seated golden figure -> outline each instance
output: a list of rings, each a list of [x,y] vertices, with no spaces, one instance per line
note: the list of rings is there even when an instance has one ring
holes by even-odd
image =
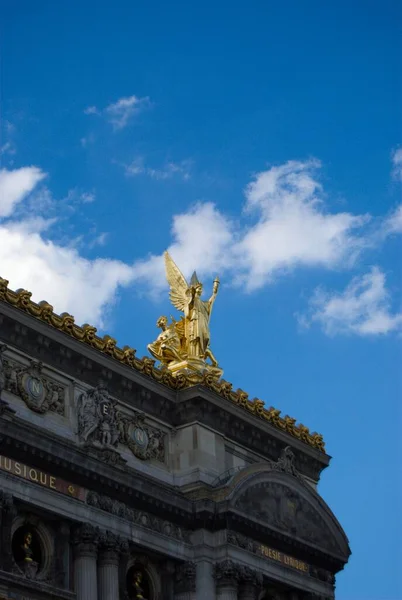
[[[157,321],[157,327],[161,328],[161,332],[157,338],[156,341],[148,345],[148,350],[156,359],[160,361],[162,365],[166,366],[173,361],[181,361],[182,359],[180,353],[179,355],[181,343],[174,323],[168,325],[168,320],[166,316],[161,316]]]

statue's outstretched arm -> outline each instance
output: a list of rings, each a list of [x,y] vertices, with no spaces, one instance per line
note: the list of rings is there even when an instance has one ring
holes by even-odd
[[[220,282],[218,277],[216,277],[213,284],[213,291],[212,295],[209,300],[210,305],[212,306],[216,298],[218,291]]]

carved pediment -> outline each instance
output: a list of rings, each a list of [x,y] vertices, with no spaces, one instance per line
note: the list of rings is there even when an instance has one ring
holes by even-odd
[[[277,482],[270,481],[259,483],[251,486],[242,493],[235,502],[235,508],[263,524],[282,531],[290,536],[318,546],[328,551],[337,553],[341,550],[334,536],[325,520],[318,510],[299,493],[294,489]]]

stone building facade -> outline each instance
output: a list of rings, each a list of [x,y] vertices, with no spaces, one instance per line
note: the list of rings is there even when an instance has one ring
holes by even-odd
[[[33,304],[27,291],[10,291],[5,280],[0,280],[0,599],[31,600],[138,600],[329,600],[335,597],[335,576],[345,565],[351,552],[344,531],[316,489],[320,474],[329,464],[322,437],[272,408],[266,409],[262,400],[249,400],[246,393],[223,381],[217,383],[207,377],[195,384],[155,368],[153,359],[137,359],[132,348],[119,349],[111,337],[98,338],[92,326],[77,327],[71,315],[55,315],[50,304]]]

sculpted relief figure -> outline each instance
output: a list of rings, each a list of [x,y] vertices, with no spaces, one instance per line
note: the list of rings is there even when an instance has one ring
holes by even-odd
[[[107,390],[105,386],[101,384],[95,388],[83,393],[79,396],[77,405],[78,421],[78,432],[81,439],[85,442],[105,447],[111,447],[116,446],[119,436],[119,432],[116,420],[116,412],[114,403],[110,398]]]
[[[218,292],[219,284],[218,277],[214,280],[212,296],[207,300],[201,299],[203,287],[194,271],[189,284],[169,254],[166,251],[164,255],[165,261],[166,276],[170,287],[170,300],[175,307],[184,314],[180,321],[173,320],[169,326],[166,317],[161,317],[156,324],[163,329],[156,341],[148,346],[149,352],[173,373],[181,371],[210,372],[219,377],[224,373],[219,367],[210,347],[210,320],[213,306]]]

